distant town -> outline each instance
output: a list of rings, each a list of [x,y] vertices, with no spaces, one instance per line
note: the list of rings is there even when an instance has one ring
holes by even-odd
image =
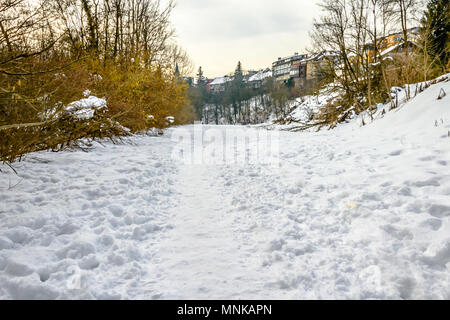
[[[273,62],[271,67],[258,70],[248,70],[243,73],[243,81],[249,89],[260,89],[269,79],[273,79],[275,84],[283,84],[301,90],[311,88],[316,82],[322,78],[322,71],[326,66],[339,64],[339,53],[331,51],[324,51],[319,53],[306,53],[300,54],[296,52],[292,55],[284,57],[279,57]],[[366,44],[364,48],[365,57],[364,58],[366,63],[373,63],[376,52],[384,59],[391,59],[395,56],[405,51],[404,36],[402,32],[397,32],[379,39],[377,51],[372,44]],[[234,80],[234,76],[230,74],[210,79],[205,77],[203,79],[207,92],[213,93],[220,93],[224,92],[229,84]],[[408,29],[408,41],[409,45],[407,50],[411,51],[417,44],[419,40],[419,27]],[[196,86],[198,82],[194,77],[182,77],[190,86]],[[348,58],[351,62],[361,58],[355,54],[349,53]]]

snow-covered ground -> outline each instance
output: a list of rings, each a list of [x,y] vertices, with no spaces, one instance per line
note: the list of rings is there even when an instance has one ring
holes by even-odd
[[[339,103],[341,91],[330,84],[319,91],[317,95],[304,96],[288,101],[288,106],[291,111],[287,116],[279,119],[273,114],[268,120],[258,124],[258,127],[269,129],[296,131],[309,131],[313,132],[330,127],[328,125],[322,126],[317,125],[317,120],[314,116],[318,115],[327,104],[334,103]],[[441,76],[434,80],[407,85],[400,87],[392,87],[391,92],[392,104],[402,106],[408,101],[407,96],[413,98],[427,88],[432,85],[447,81],[450,81],[450,73]],[[392,109],[391,102],[377,104],[375,110],[366,111],[356,115],[353,106],[347,110],[348,116],[346,123],[350,123],[354,126],[362,126],[373,121],[384,117],[385,113]],[[341,126],[343,122],[336,126]]]
[[[34,153],[16,165],[17,176],[5,165],[0,167],[0,297],[6,299],[104,299],[115,298],[120,299],[325,299],[450,299],[450,82],[443,82],[429,88],[409,103],[362,128],[356,122],[330,131],[294,133],[280,132],[279,166],[262,164],[188,165],[173,160],[172,150],[179,143],[171,139],[174,134],[194,130],[193,126],[170,129],[164,137],[132,137],[133,144],[97,146],[92,152]],[[437,101],[441,87],[448,95]],[[223,132],[231,128],[223,126],[213,128]],[[257,128],[244,128],[250,132]]]

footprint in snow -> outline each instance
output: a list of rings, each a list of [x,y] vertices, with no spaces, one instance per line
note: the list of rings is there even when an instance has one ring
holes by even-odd
[[[116,217],[122,217],[124,214],[124,209],[122,207],[115,205],[113,205],[108,208],[111,213]]]
[[[419,158],[419,160],[425,162],[434,160],[436,158],[433,156],[425,156],[427,157],[423,157]]]
[[[431,186],[439,187],[440,185],[440,184],[437,178],[431,178],[431,179],[423,181],[418,181],[412,184],[415,186],[420,188],[424,187]]]
[[[402,150],[396,150],[398,151],[394,151],[388,154],[391,156],[400,156],[403,152]]]
[[[415,237],[414,236],[410,231],[406,229],[402,229],[395,227],[391,225],[385,225],[380,227],[381,229],[390,235],[394,238],[398,240],[411,240]]]
[[[437,218],[444,218],[450,216],[450,206],[442,205],[438,205],[434,204],[430,206],[429,213],[433,216]]]
[[[420,223],[420,226],[427,228],[428,228],[434,231],[438,231],[442,226],[442,221],[443,220],[431,218],[433,219],[427,219]]]

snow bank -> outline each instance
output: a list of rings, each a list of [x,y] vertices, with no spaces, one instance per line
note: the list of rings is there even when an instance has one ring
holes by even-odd
[[[274,119],[261,125],[263,127],[274,129],[289,130],[301,127],[307,131],[315,131],[321,128],[313,127],[309,130],[304,128],[314,124],[313,116],[320,112],[322,108],[339,97],[339,92],[330,93],[330,88],[326,88],[320,91],[318,95],[305,96],[289,102],[293,110],[285,120],[286,124],[281,125],[275,122],[279,119]],[[446,74],[434,80],[407,85],[403,87],[391,87],[391,96],[394,104],[398,104],[398,108],[392,112],[395,113],[407,104],[418,106],[423,104],[428,105],[434,103],[433,99],[437,101],[442,88],[446,94],[449,91],[445,84],[450,81],[450,74]],[[384,104],[378,104],[376,111],[371,114],[367,111],[357,115],[352,113],[347,123],[340,123],[337,127],[346,126],[355,126],[360,127],[377,120],[383,118],[389,114],[391,110],[391,102]],[[411,113],[415,115],[409,120],[422,119],[431,113],[427,108],[420,109],[420,118],[416,114],[419,110],[415,110]],[[408,101],[408,90],[410,99]],[[423,99],[428,99],[428,101],[423,101]],[[440,118],[435,120],[439,122]]]
[[[393,87],[391,90],[391,96],[394,102],[398,102],[398,107],[391,111],[391,103],[379,104],[376,111],[371,118],[367,112],[354,117],[351,123],[343,126],[362,126],[362,122],[371,124],[371,128],[376,123],[376,128],[383,125],[382,130],[411,130],[416,132],[426,128],[427,132],[430,125],[438,127],[449,118],[448,96],[443,99],[438,99],[441,91],[450,92],[450,74],[439,77],[435,80],[408,85],[404,87]],[[410,100],[407,99],[407,90],[409,90]],[[385,118],[389,120],[381,120]]]

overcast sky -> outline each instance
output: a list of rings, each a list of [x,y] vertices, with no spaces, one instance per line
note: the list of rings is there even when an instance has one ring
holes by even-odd
[[[314,0],[177,0],[177,5],[173,13],[172,20],[177,31],[178,41],[187,51],[195,64],[195,70],[202,66],[206,76],[211,77],[220,76],[233,71],[240,59],[244,69],[259,69],[272,66],[270,64],[280,56],[287,56],[296,52],[301,52],[309,46],[309,40],[308,33],[311,28],[313,19],[321,13]]]

